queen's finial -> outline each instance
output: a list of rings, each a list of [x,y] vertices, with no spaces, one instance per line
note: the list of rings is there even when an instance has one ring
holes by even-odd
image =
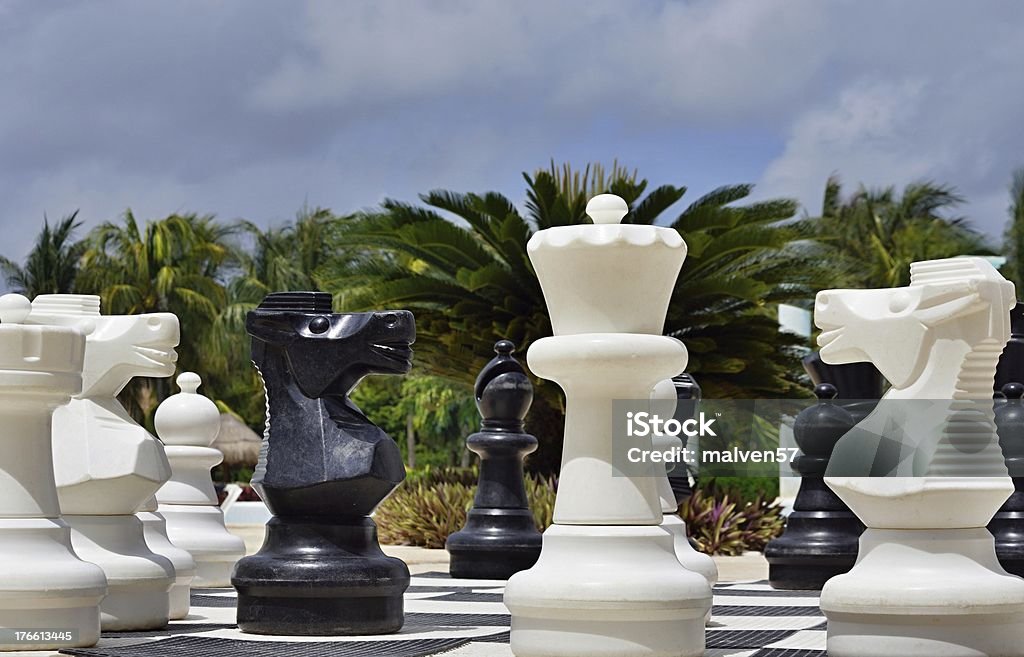
[[[619,224],[629,211],[628,205],[624,199],[614,194],[600,194],[591,198],[586,207],[586,211],[592,220],[594,224]]]
[[[0,323],[7,324],[22,324],[31,312],[31,302],[25,296],[11,293],[0,296]]]

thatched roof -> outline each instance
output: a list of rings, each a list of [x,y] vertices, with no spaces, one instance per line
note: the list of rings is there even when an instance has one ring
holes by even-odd
[[[254,466],[258,459],[262,437],[235,416],[228,413],[222,413],[220,417],[220,431],[213,445],[224,454],[224,464],[229,466],[244,465]]]

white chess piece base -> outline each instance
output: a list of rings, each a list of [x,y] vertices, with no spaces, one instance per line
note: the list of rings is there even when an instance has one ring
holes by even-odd
[[[169,619],[178,620],[186,618],[190,608],[190,590],[197,571],[197,564],[189,552],[173,544],[168,538],[165,519],[158,512],[144,511],[136,514],[143,524],[146,543],[155,553],[168,559],[175,568],[175,580],[169,592]]]
[[[108,580],[109,593],[100,605],[102,631],[136,631],[158,629],[166,626],[169,619],[169,592],[175,580],[174,566],[170,561],[147,548],[142,522],[134,515],[107,516],[67,515],[64,519],[72,528],[71,537],[74,550],[82,559],[96,564],[102,568]]]
[[[1004,572],[996,560],[993,536],[983,527],[939,530],[867,529],[861,537],[858,561],[850,572],[830,579],[822,591],[821,608],[828,619],[828,653],[830,657],[1004,657],[1024,655],[1021,629],[1024,625],[1024,580]]]
[[[79,632],[76,643],[0,643],[0,651],[21,650],[57,650],[63,648],[92,646],[98,641],[100,630],[98,606],[107,591],[106,580],[101,569],[94,564],[83,562],[72,551],[69,527],[60,520],[44,518],[0,518],[0,530],[5,538],[0,544],[0,569],[4,573],[0,585],[0,628],[35,628],[74,629]]]
[[[664,517],[661,527],[670,533],[673,537],[675,553],[677,558],[682,565],[689,570],[701,574],[708,582],[709,586],[714,586],[718,580],[718,572],[717,567],[712,557],[708,555],[695,550],[689,541],[685,522],[676,514],[667,514]]]
[[[229,533],[224,524],[224,517],[219,507],[191,505],[161,504],[160,511],[166,519],[168,536],[174,544],[188,551],[196,561],[197,567],[196,576],[191,585],[195,587],[231,587],[230,578],[234,565],[246,552],[245,543],[241,538]]]
[[[705,577],[678,567],[671,535],[657,526],[609,526],[553,525],[544,532],[541,557],[532,569],[515,574],[506,586],[504,602],[512,613],[511,649],[517,657],[576,657],[580,655],[599,657],[694,657],[704,654],[704,620],[711,606],[711,590]]]

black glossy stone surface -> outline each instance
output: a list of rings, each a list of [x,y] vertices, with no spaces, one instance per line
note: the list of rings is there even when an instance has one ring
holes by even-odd
[[[524,422],[533,398],[533,388],[521,365],[512,356],[514,344],[503,339],[495,345],[496,356],[480,371],[475,384],[475,398],[482,420],[481,430],[467,438],[467,447],[480,456],[480,473],[477,491],[464,528],[448,537],[446,547],[450,555],[450,572],[452,577],[478,579],[506,579],[515,573],[533,566],[540,554],[542,540],[530,511],[523,479],[523,460],[537,448],[537,438],[524,432]]]
[[[793,468],[801,477],[801,484],[783,534],[769,543],[764,552],[769,564],[769,581],[774,588],[789,590],[820,590],[827,580],[850,569],[856,561],[863,524],[824,482],[823,477],[836,442],[852,427],[869,414],[882,394],[884,381],[877,369],[869,363],[830,365],[823,363],[816,353],[804,359],[804,366],[816,386],[817,404],[802,411],[796,418],[793,434],[802,453],[794,460]]]
[[[300,635],[351,635],[389,633],[400,629],[403,622],[402,596],[410,581],[406,564],[381,552],[370,513],[406,476],[398,446],[351,402],[347,395],[367,374],[403,374],[410,370],[415,329],[413,315],[406,311],[333,314],[330,294],[310,292],[271,293],[247,318],[246,327],[252,339],[252,357],[263,378],[267,395],[268,425],[252,484],[275,517],[268,522],[266,539],[259,553],[239,560],[231,580],[238,593],[238,626],[247,633]]]
[[[676,389],[677,405],[674,417],[680,420],[696,417],[698,408],[702,393],[700,386],[693,376],[686,372],[671,378]],[[690,483],[690,475],[696,472],[691,473],[685,464],[678,464],[668,472],[669,482],[675,498],[676,504],[680,504],[692,495],[692,487]]]
[[[1011,336],[1000,357],[995,378],[996,394],[995,421],[1008,470],[1014,485],[1014,492],[995,514],[987,527],[994,536],[997,556],[1004,569],[1015,575],[1024,576],[1024,402],[1020,399],[1024,391],[1024,304],[1017,303],[1011,311]]]

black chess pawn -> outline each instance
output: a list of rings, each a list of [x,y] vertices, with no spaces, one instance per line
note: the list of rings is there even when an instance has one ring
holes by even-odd
[[[785,532],[766,546],[764,554],[769,563],[769,580],[772,587],[779,589],[804,590],[820,590],[827,580],[850,569],[856,560],[863,524],[825,483],[823,478],[836,442],[870,411],[871,399],[850,403],[856,414],[837,400],[838,389],[830,383],[819,383],[815,388],[818,403],[799,412],[794,425],[794,436],[801,451],[793,463],[793,468],[802,477],[794,508],[788,517]],[[814,361],[807,367],[813,376],[822,374],[822,369]],[[848,381],[849,386],[871,394],[876,391],[870,386],[854,386]],[[862,377],[860,383],[870,383],[873,377]],[[880,396],[880,382],[877,391]]]
[[[1001,354],[994,379],[994,391],[997,397],[1007,383],[1024,383],[1024,304],[1018,302],[1010,311],[1011,335]]]
[[[1024,400],[1024,384],[1012,382],[1005,384],[1001,390],[1006,399],[996,404],[995,421],[1007,468],[1013,482],[1015,490],[990,521],[988,529],[994,535],[997,557],[1004,570],[1018,576],[1024,576]]]
[[[1010,311],[1011,335],[1001,354],[994,379],[995,419],[1000,443],[1015,490],[994,516],[988,527],[995,539],[997,556],[1004,569],[1019,576],[1024,576],[1024,411],[1021,400],[1024,381],[1024,304],[1018,302]]]
[[[676,389],[677,405],[674,417],[679,420],[695,418],[702,393],[700,386],[693,376],[687,373],[683,373],[671,378]],[[692,487],[690,481],[691,470],[684,464],[678,464],[668,472],[669,482],[673,492],[677,505],[680,504],[692,495]]]
[[[512,355],[515,346],[508,339],[495,343],[496,356],[480,371],[475,384],[476,403],[483,420],[481,430],[467,438],[467,447],[480,457],[479,482],[473,505],[464,528],[448,537],[446,547],[450,555],[450,574],[457,578],[506,579],[515,573],[532,567],[539,557],[542,540],[529,506],[523,479],[523,462],[526,456],[536,450],[538,442],[535,437],[524,432],[524,421],[533,399],[533,387],[519,362]]]
[[[269,294],[257,309],[247,314],[246,327],[252,339],[252,359],[264,381],[267,399],[267,427],[252,485],[274,515],[267,525],[265,542],[258,553],[238,561],[231,580],[238,593],[237,625],[244,632],[289,635],[360,635],[396,632],[403,624],[403,595],[410,581],[406,564],[381,552],[371,512],[406,476],[398,445],[354,405],[347,395],[368,374],[402,374],[409,371],[415,331],[413,315],[406,311],[333,314],[330,295],[313,291]]]

